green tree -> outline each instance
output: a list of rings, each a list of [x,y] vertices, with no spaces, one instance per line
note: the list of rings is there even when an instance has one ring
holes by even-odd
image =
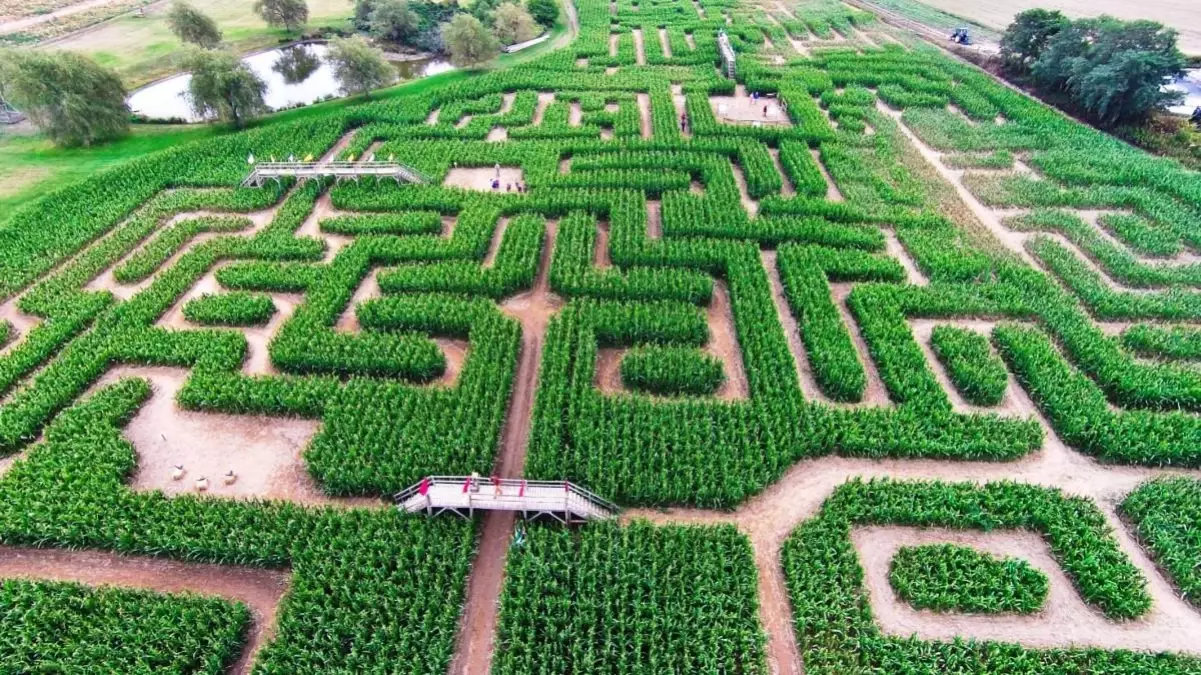
[[[1182,72],[1185,61],[1177,46],[1177,33],[1155,22],[1142,20],[1126,22],[1107,16],[1079,20],[1052,36],[1031,70],[1036,84],[1044,90],[1064,92],[1093,121],[1105,126],[1143,120],[1155,109],[1179,100],[1179,94],[1160,90],[1164,81]]]
[[[241,128],[247,120],[269,111],[263,99],[267,87],[264,81],[233,53],[222,50],[209,50],[193,49],[185,60],[192,75],[189,87],[189,99],[194,112],[199,116],[212,117],[231,122],[235,128]]]
[[[363,31],[369,31],[371,27],[370,24],[370,16],[376,5],[376,0],[355,0],[352,22],[356,30]]]
[[[555,0],[528,0],[527,4],[527,8],[534,20],[547,29],[553,27],[559,15],[559,8]]]
[[[491,60],[499,53],[499,44],[495,36],[475,16],[459,13],[450,22],[443,25],[441,33],[444,42],[451,55],[451,61],[454,65],[465,68],[475,66]]]
[[[494,23],[493,31],[502,45],[510,45],[529,40],[537,36],[541,31],[537,23],[526,9],[518,4],[511,2],[500,5],[496,10],[493,17]]]
[[[125,101],[126,91],[115,73],[74,52],[49,52],[37,50],[0,50],[0,89],[11,103],[20,110],[58,146],[90,145],[125,135],[129,127],[129,111]]]
[[[330,41],[326,59],[331,65],[343,92],[348,94],[363,93],[369,96],[371,90],[388,84],[395,77],[395,71],[385,59],[382,51],[372,46],[362,37],[355,36],[350,38],[337,38]]]
[[[1014,72],[1027,73],[1041,55],[1050,39],[1071,24],[1070,20],[1059,11],[1053,11],[1042,9],[1031,9],[1018,14],[1003,35],[1001,42],[1001,54],[1006,66]]]
[[[166,22],[169,28],[182,42],[209,49],[218,47],[221,43],[223,38],[222,33],[213,19],[182,0],[174,0],[166,16]]]
[[[256,0],[253,6],[254,11],[259,14],[268,25],[274,27],[282,27],[291,32],[296,32],[308,22],[309,11],[305,0]]]
[[[279,59],[272,65],[272,70],[280,74],[284,81],[289,84],[297,84],[306,80],[321,66],[320,58],[306,45],[298,44],[281,51]]]
[[[420,18],[416,13],[412,11],[404,0],[376,0],[374,7],[370,14],[369,24],[371,34],[378,38],[394,42],[403,43],[416,34],[419,26]]]

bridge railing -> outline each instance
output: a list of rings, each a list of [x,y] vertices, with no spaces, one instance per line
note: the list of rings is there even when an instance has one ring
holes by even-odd
[[[457,499],[446,504],[430,503],[434,508],[445,507],[463,507],[486,508],[484,501],[493,505],[500,503],[511,504],[511,510],[524,510],[519,506],[528,505],[530,511],[564,510],[569,511],[599,511],[608,516],[617,514],[620,510],[618,506],[583,487],[567,481],[542,481],[518,479],[497,479],[488,477],[454,476],[430,476],[393,496],[398,506],[407,510],[423,510],[427,507],[421,504],[419,508],[407,509],[406,505],[419,495],[446,494],[447,486],[465,495],[461,503]],[[562,495],[562,509],[553,508],[558,502],[558,495]],[[487,494],[482,496],[478,492],[487,490]]]
[[[302,178],[332,176],[336,178],[365,176],[388,177],[397,177],[413,183],[431,183],[430,178],[416,168],[396,162],[354,162],[342,161],[320,162],[299,162],[293,161],[277,162],[271,161],[254,164],[251,173],[244,182],[244,185],[257,185],[264,179],[274,179],[289,176],[294,176]]]

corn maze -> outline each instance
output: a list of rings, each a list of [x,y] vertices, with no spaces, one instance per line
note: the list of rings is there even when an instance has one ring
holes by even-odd
[[[861,12],[834,0],[579,0],[568,8],[576,39],[528,63],[329,113],[177,147],[106,171],[24,207],[0,235],[0,389],[0,636],[0,672],[636,674],[1091,673],[1154,675],[1201,673],[1201,177],[1081,125]],[[569,528],[491,515],[471,521],[400,514],[390,497],[426,476],[475,474],[576,482],[625,507],[621,519]],[[249,155],[359,162],[389,155],[432,178],[424,186],[369,180],[241,187]],[[725,30],[738,56],[737,81],[718,72],[717,32]]]

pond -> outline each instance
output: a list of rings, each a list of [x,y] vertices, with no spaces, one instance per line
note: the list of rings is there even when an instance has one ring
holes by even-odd
[[[309,43],[278,48],[248,56],[242,60],[268,85],[264,98],[269,109],[277,110],[304,105],[341,95],[333,70],[324,58],[329,48],[323,44]],[[147,86],[134,92],[127,101],[132,112],[153,119],[181,119],[191,122],[204,121],[192,111],[187,96],[191,75],[183,73]],[[445,59],[426,58],[393,63],[400,81],[430,76],[454,69]]]
[[[1165,90],[1182,92],[1185,96],[1182,102],[1168,108],[1171,112],[1182,115],[1191,115],[1196,107],[1201,107],[1201,69],[1187,70],[1183,76],[1164,86]]]

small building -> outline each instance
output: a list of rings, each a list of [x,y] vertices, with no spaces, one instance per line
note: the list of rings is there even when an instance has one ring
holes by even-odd
[[[718,41],[719,51],[722,61],[722,69],[726,77],[730,79],[734,79],[736,75],[736,56],[726,32],[722,29],[718,34]]]

